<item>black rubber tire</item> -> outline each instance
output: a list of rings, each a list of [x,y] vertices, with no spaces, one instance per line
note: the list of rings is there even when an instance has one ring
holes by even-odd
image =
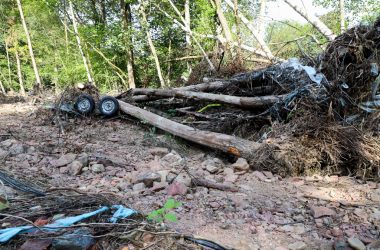
[[[85,114],[83,115],[89,114],[93,112],[95,108],[95,102],[92,96],[84,94],[78,97],[74,105],[75,110],[81,114]]]
[[[111,96],[106,96],[102,98],[101,99],[99,103],[99,110],[101,114],[107,117],[111,117],[117,114],[119,110],[119,104],[117,99]]]

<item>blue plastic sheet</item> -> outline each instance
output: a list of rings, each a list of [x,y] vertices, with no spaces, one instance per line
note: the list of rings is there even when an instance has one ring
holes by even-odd
[[[121,205],[113,205],[112,208],[117,209],[110,220],[110,222],[115,223],[120,219],[123,219],[128,217],[132,215],[138,213],[135,210],[127,208]]]
[[[76,216],[63,218],[58,220],[51,224],[46,225],[39,228],[45,231],[56,231],[69,226],[86,219],[109,210],[109,207],[102,207],[95,211],[80,215]],[[34,232],[40,230],[33,226],[21,226],[17,227],[2,229],[0,231],[0,243],[4,243],[8,241],[17,235],[23,233],[27,233]],[[115,205],[111,208],[117,209],[113,215],[110,220],[112,223],[116,223],[120,219],[126,218],[132,215],[137,213],[136,211],[125,207],[121,205]]]

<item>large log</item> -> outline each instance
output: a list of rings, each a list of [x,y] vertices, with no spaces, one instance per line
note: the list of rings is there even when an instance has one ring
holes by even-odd
[[[224,134],[200,130],[181,124],[155,114],[119,100],[120,109],[127,114],[144,121],[156,127],[172,134],[190,141],[234,155],[238,157],[243,157],[249,159],[257,150],[260,146],[260,144],[255,142]]]
[[[286,95],[277,95],[254,97],[243,97],[226,95],[207,93],[201,92],[187,91],[175,89],[136,89],[132,91],[137,94],[155,97],[160,97],[171,98],[169,97],[184,98],[195,99],[209,101],[223,103],[245,108],[257,108],[272,105],[282,100]]]
[[[140,94],[137,93],[144,93],[144,90],[140,91],[140,89],[133,89],[137,91],[132,91],[132,94],[137,94],[132,97],[133,101],[138,102],[144,102],[153,101],[166,98],[165,96],[152,96]],[[228,85],[211,85],[207,86],[207,82],[202,84],[194,85],[188,87],[192,87],[191,90],[192,91],[202,92],[206,92],[218,90],[223,90],[223,89],[228,87]],[[250,91],[251,94],[258,96],[272,93],[275,89],[275,86],[263,86],[259,87],[253,87]],[[180,90],[185,90],[186,86],[184,89],[180,88],[182,89]],[[179,88],[174,89],[176,90],[181,89]]]

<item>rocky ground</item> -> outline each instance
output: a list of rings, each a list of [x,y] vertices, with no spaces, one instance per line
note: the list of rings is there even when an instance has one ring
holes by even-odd
[[[283,178],[270,172],[259,172],[249,167],[245,159],[232,159],[218,153],[189,144],[127,117],[108,120],[93,119],[77,120],[73,119],[60,123],[60,126],[52,125],[52,121],[36,112],[37,107],[26,103],[13,104],[0,104],[0,156],[1,168],[28,178],[39,180],[44,185],[73,188],[91,192],[113,192],[124,197],[131,207],[144,213],[148,213],[161,207],[169,197],[173,196],[184,204],[175,211],[179,220],[168,224],[175,230],[212,240],[229,247],[239,249],[380,249],[380,184],[344,176],[325,176],[289,177]],[[237,186],[238,192],[230,192],[192,185],[191,180],[201,177],[214,182]],[[15,191],[2,187],[2,193],[9,196],[16,195]]]

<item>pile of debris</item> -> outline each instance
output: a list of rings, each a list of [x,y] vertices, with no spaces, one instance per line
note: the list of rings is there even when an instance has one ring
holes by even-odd
[[[377,91],[380,83],[380,19],[373,26],[361,26],[350,29],[328,45],[326,51],[316,60],[310,58],[303,60],[293,59],[256,71],[238,74],[229,79],[206,79],[199,84],[171,89],[132,89],[116,97],[123,112],[172,134],[193,142],[223,151],[234,156],[246,158],[254,169],[267,170],[283,175],[295,175],[319,172],[327,174],[349,174],[372,179],[380,177],[380,107],[380,96]]]
[[[328,45],[319,62],[309,60],[303,63],[295,59],[257,71],[239,74],[229,79],[206,79],[203,83],[174,89],[134,89],[118,96],[119,99],[133,105],[143,107],[145,112],[135,110],[138,114],[132,111],[131,105],[121,105],[123,111],[176,135],[210,147],[220,149],[228,153],[247,158],[255,169],[268,170],[285,175],[294,175],[320,172],[325,173],[358,175],[364,178],[380,178],[380,140],[379,135],[380,97],[377,93],[380,81],[379,71],[380,63],[380,21],[371,26],[361,26],[350,29]],[[160,117],[165,117],[191,129],[168,122]],[[152,120],[147,110],[160,116]],[[206,131],[217,133],[204,133]]]

